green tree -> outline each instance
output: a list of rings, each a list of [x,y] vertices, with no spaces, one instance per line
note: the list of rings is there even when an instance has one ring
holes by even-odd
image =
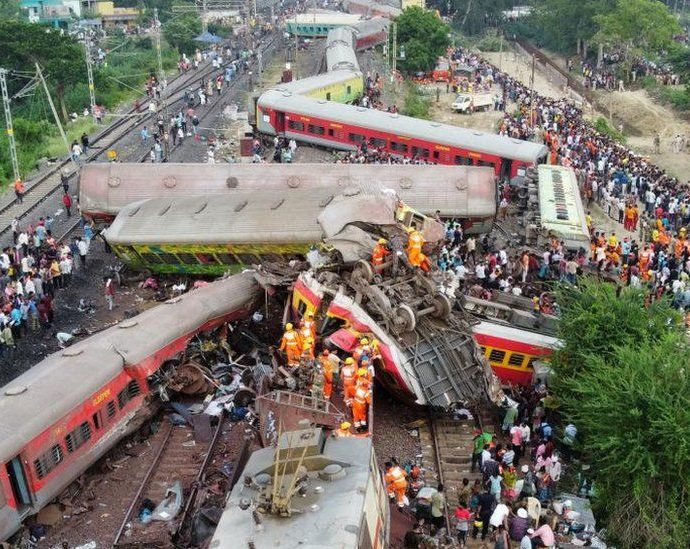
[[[22,16],[22,12],[20,2],[19,0],[2,0],[0,3],[0,21],[5,20],[19,20]]]
[[[202,30],[201,20],[196,14],[189,14],[178,19],[172,20],[163,25],[163,34],[167,42],[181,53],[190,53],[195,51],[199,44],[194,42],[194,38],[200,34]]]
[[[592,464],[597,497],[594,501],[595,512],[604,522],[613,541],[623,547],[690,547],[690,507],[685,503],[690,497],[690,475],[686,474],[690,461],[690,348],[678,314],[663,300],[646,306],[644,292],[629,288],[618,290],[612,285],[586,282],[579,288],[563,288],[559,298],[563,312],[559,330],[564,346],[553,355],[554,392],[565,420],[576,424],[582,436],[585,461]]]
[[[33,71],[35,62],[39,64],[55,95],[63,121],[67,121],[67,109],[65,101],[66,90],[75,85],[80,84],[86,85],[86,74],[83,49],[73,37],[61,34],[59,30],[41,25],[26,22],[2,20],[0,24],[0,66],[9,69],[25,71]]]
[[[400,61],[400,66],[407,71],[429,71],[434,67],[437,57],[443,55],[450,42],[449,36],[450,28],[434,12],[415,6],[404,10],[402,14],[397,20],[397,30],[398,42],[405,52],[405,59]]]
[[[626,60],[630,61],[632,57],[641,53],[656,53],[667,47],[672,43],[674,35],[680,33],[681,29],[676,19],[670,11],[667,6],[657,0],[617,0],[615,8],[594,18],[599,28],[594,38],[598,42],[605,45],[615,46],[622,49]]]

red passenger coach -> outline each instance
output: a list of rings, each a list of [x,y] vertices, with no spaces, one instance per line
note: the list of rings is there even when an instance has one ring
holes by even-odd
[[[386,151],[394,156],[416,158],[435,164],[448,165],[468,165],[491,166],[498,177],[505,178],[516,176],[528,167],[546,162],[548,150],[544,145],[434,122],[427,121],[373,109],[313,99],[277,89],[271,89],[261,95],[257,104],[257,127],[262,133],[281,136],[326,147],[344,150],[356,150],[362,146]]]
[[[5,540],[20,528],[21,522],[54,499],[72,482],[127,434],[136,430],[155,409],[155,402],[149,397],[157,388],[155,375],[164,362],[177,356],[197,333],[217,327],[223,323],[249,314],[259,288],[251,275],[237,275],[201,288],[154,308],[50,356],[3,388],[0,405],[0,540]]]

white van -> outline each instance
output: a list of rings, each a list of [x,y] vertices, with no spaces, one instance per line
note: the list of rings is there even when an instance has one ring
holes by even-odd
[[[474,111],[485,110],[489,110],[494,105],[493,95],[490,93],[482,93],[478,94],[459,94],[453,102],[451,106],[452,110],[459,113],[470,113],[470,106],[472,103]]]

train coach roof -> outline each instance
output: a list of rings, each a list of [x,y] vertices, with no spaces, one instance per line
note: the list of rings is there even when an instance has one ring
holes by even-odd
[[[354,30],[357,38],[382,31],[383,30],[387,30],[390,26],[390,19],[378,16],[370,19],[359,21],[351,26]]]
[[[338,12],[315,13],[311,12],[309,13],[301,13],[285,20],[286,25],[294,24],[305,25],[350,25],[357,22],[361,19],[361,15],[349,14]]]
[[[270,89],[263,93],[259,99],[259,106],[282,112],[293,113],[306,117],[312,117],[344,124],[362,126],[370,129],[388,132],[403,136],[435,142],[445,145],[468,149],[474,151],[527,162],[534,162],[547,154],[548,150],[544,145],[450,125],[438,123],[362,107],[358,107],[304,97],[286,92]]]
[[[157,306],[60,351],[53,353],[4,387],[0,399],[0,464],[16,456],[27,443],[86,401],[122,372],[125,365],[136,365],[176,340],[187,335],[206,323],[250,303],[259,288],[251,274],[239,274],[192,291],[170,302]]]
[[[297,94],[307,94],[315,90],[332,86],[342,84],[351,79],[362,79],[363,75],[359,70],[347,69],[341,69],[334,71],[293,81],[288,83],[281,83],[275,86],[275,88],[285,92],[289,92]]]
[[[494,214],[496,209],[494,171],[491,167],[426,165],[331,164],[205,164],[95,163],[81,167],[80,180],[81,204],[84,211],[99,210],[114,214],[130,203],[157,197],[181,198],[215,194],[227,194],[257,190],[289,192],[302,189],[329,188],[336,193],[338,188],[365,183],[377,183],[380,187],[394,189],[406,203],[425,214],[433,214],[437,209],[446,217],[488,216]]]

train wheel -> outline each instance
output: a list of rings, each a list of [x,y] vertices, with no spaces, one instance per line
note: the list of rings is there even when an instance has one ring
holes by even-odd
[[[432,316],[436,318],[445,319],[449,317],[451,313],[452,309],[452,304],[450,300],[445,294],[437,293],[434,297],[433,303],[435,308],[435,310]]]
[[[392,322],[391,331],[398,335],[413,331],[416,326],[416,320],[414,312],[408,305],[403,304],[396,308],[392,316]]]
[[[357,276],[364,280],[368,283],[371,283],[374,278],[375,273],[372,265],[366,260],[360,259],[355,264],[352,274],[353,276]]]

